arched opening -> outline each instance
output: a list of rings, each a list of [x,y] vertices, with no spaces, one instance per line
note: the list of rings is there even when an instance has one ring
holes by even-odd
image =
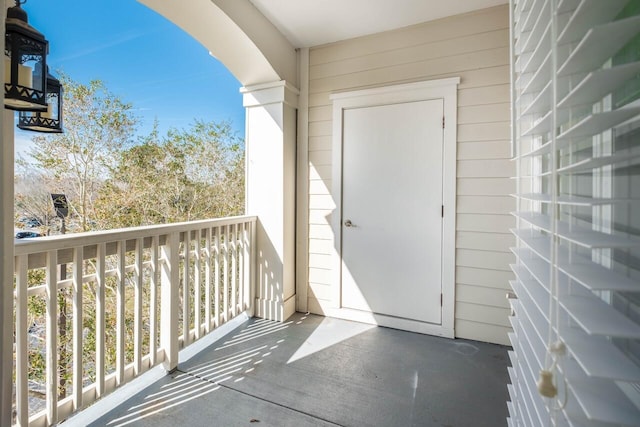
[[[138,0],[142,3],[169,19],[205,46],[215,57],[219,59],[244,86],[249,86],[283,80],[297,85],[295,50],[282,34],[248,1],[223,2],[208,0],[197,0],[186,3],[177,3],[158,0]]]

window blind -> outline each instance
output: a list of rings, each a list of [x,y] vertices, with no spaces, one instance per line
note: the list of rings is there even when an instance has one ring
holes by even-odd
[[[516,237],[513,290],[511,323],[513,327],[508,409],[510,426],[640,426],[640,0],[511,0],[512,131],[517,193],[516,229],[511,230]],[[543,397],[537,386],[541,369],[551,371],[557,396]]]

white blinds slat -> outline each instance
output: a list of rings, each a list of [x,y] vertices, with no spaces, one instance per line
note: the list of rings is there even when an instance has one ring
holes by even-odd
[[[632,362],[614,345],[607,338],[596,336],[590,336],[575,328],[566,328],[563,332],[563,336],[568,347],[578,363],[585,372],[590,376],[625,381],[633,381],[640,382],[640,368]]]
[[[558,76],[564,76],[581,72],[589,72],[603,65],[608,58],[636,34],[640,25],[640,16],[636,16],[593,27],[587,32],[578,45],[572,52],[563,65],[559,67]]]
[[[558,108],[568,108],[595,103],[611,92],[616,89],[624,82],[640,73],[640,61],[634,62],[610,68],[599,69],[591,72],[572,89],[558,104]]]
[[[562,141],[563,139],[580,138],[595,135],[620,124],[632,118],[640,113],[640,107],[636,106],[628,108],[623,108],[616,110],[591,114],[558,135],[558,140]]]
[[[565,294],[561,295],[560,304],[571,316],[588,334],[635,339],[640,339],[640,329],[637,324],[618,312],[610,305],[599,299],[594,295],[573,295]]]
[[[602,0],[583,0],[577,7],[571,17],[567,24],[558,36],[558,44],[572,43],[580,40],[589,29],[598,24],[606,23],[615,17],[626,4],[628,0],[608,0],[603,2]]]
[[[569,387],[588,418],[596,421],[600,421],[628,426],[637,426],[640,419],[640,411],[636,408],[616,385],[610,381],[587,377],[576,363],[568,358],[565,369]]]
[[[557,225],[557,233],[559,237],[587,248],[631,248],[640,246],[640,237],[634,236],[609,234],[592,230],[587,228],[575,225],[571,225],[560,221]],[[515,213],[515,216],[540,229],[549,232],[551,231],[551,221],[548,215],[532,213],[533,212],[524,212],[520,213]]]
[[[638,292],[639,282],[612,270],[604,267],[591,261],[591,260],[574,253],[570,256],[566,247],[561,247],[559,252],[558,269],[569,277],[589,290],[594,291],[609,291]],[[549,262],[550,258],[550,242],[548,237],[539,237],[539,234],[534,237],[531,234],[531,230],[512,230],[515,235],[520,239],[522,243],[543,259]]]
[[[517,42],[515,47],[518,54],[526,53],[535,47],[534,42],[539,39],[539,29],[545,9],[548,14],[548,8],[545,8],[547,0],[544,2],[534,2],[532,7],[528,12],[524,21],[523,22],[520,34],[522,35]]]
[[[558,1],[557,12],[560,13],[566,13],[575,9],[579,4],[581,0],[560,0]]]
[[[536,70],[528,73],[523,73],[516,82],[519,86],[523,87],[522,94],[525,95],[537,92],[547,84],[548,80],[548,74],[551,69],[551,54],[540,49],[535,51],[535,53],[531,55],[529,60],[523,68],[526,70]],[[540,42],[541,45],[548,44],[550,39],[549,30],[547,30],[544,34]]]

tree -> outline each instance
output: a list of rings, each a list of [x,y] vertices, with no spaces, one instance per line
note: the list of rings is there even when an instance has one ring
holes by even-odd
[[[50,193],[52,189],[49,177],[42,171],[19,162],[16,169],[15,182],[15,213],[20,223],[23,219],[35,220],[39,230],[45,234],[49,234],[50,228],[55,217]],[[19,225],[24,227],[24,222]]]
[[[74,81],[65,74],[60,74],[60,80],[64,88],[64,103],[65,133],[40,135],[33,138],[34,146],[29,153],[33,160],[32,165],[50,175],[54,185],[58,186],[58,192],[66,193],[70,202],[71,215],[79,220],[69,228],[85,232],[90,229],[91,220],[95,215],[94,202],[105,178],[114,166],[114,159],[118,158],[120,152],[130,146],[138,120],[133,113],[132,106],[110,92],[100,80],[93,80],[86,85]]]
[[[171,129],[161,141],[156,124],[150,134],[139,144],[121,153],[118,164],[114,169],[111,179],[106,182],[96,203],[97,219],[103,228],[108,228],[184,221],[242,214],[244,210],[244,155],[243,144],[233,133],[230,124],[196,121],[188,129]]]

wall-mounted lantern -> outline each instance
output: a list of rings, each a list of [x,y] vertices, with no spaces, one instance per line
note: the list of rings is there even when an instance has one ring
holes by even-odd
[[[7,16],[5,26],[5,89],[4,102],[5,108],[21,111],[47,111],[46,86],[47,75],[46,58],[48,51],[48,43],[44,36],[29,24],[26,12],[20,6],[27,0],[16,0],[15,5],[7,10]]]
[[[47,98],[47,110],[42,112],[24,111],[19,111],[19,116],[18,127],[23,130],[50,133],[59,133],[63,132],[62,112],[63,112],[63,89],[61,84],[47,69],[46,100]]]

